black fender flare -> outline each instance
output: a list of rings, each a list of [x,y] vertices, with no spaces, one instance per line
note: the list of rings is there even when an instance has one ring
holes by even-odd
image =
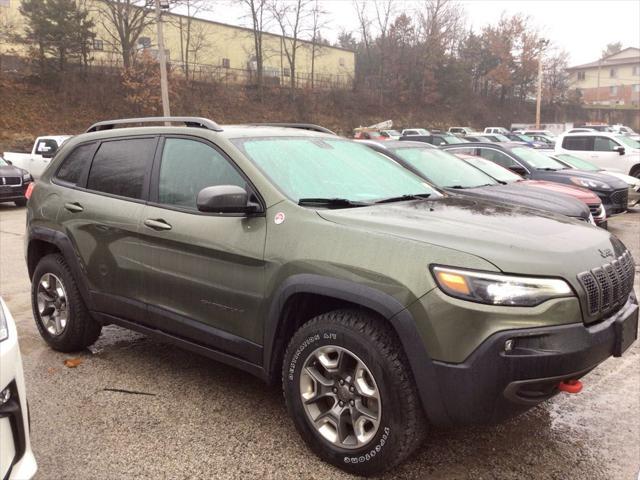
[[[88,308],[92,305],[90,292],[85,281],[86,277],[83,270],[82,265],[72,241],[62,232],[47,227],[39,226],[30,226],[27,233],[28,239],[26,249],[26,260],[29,267],[30,260],[29,253],[32,240],[38,240],[55,246],[61,253],[71,271],[77,286],[84,301]],[[29,268],[29,276],[31,277],[33,273]]]
[[[283,309],[288,299],[298,293],[317,294],[357,304],[376,312],[388,321],[397,333],[408,359],[425,414],[431,423],[442,425],[450,424],[438,384],[436,368],[423,343],[412,315],[399,301],[390,295],[368,286],[349,281],[312,274],[297,274],[286,279],[280,286],[275,293],[266,318],[264,333],[264,370],[268,375],[276,367],[272,363],[277,357],[274,352]]]

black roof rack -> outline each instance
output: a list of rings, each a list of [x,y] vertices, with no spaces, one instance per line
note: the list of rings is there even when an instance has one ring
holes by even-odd
[[[203,128],[218,132],[222,131],[222,128],[212,120],[200,117],[144,117],[142,118],[133,118],[110,120],[98,122],[92,125],[87,129],[86,133],[114,129],[116,126],[128,124],[155,123],[169,122],[174,123],[184,123],[185,126]]]
[[[313,124],[301,123],[251,123],[247,125],[256,126],[270,126],[277,127],[294,128],[325,133],[333,135],[337,135],[336,133],[324,127],[317,125]]]

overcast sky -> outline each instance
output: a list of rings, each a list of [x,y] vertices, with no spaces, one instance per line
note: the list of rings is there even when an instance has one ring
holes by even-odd
[[[556,46],[569,52],[572,66],[596,60],[607,43],[621,41],[625,47],[631,46],[640,47],[640,0],[458,0],[466,12],[467,24],[478,32],[485,24],[496,23],[504,11],[509,15],[521,13],[530,17],[545,38],[549,38]],[[329,15],[331,32],[326,32],[326,37],[333,41],[341,29],[357,31],[358,27],[356,14],[351,0],[325,0],[322,2]],[[232,0],[217,2],[213,13],[207,15],[208,18],[226,23],[247,25],[240,2]],[[421,0],[397,0],[397,9],[412,14],[420,7]]]

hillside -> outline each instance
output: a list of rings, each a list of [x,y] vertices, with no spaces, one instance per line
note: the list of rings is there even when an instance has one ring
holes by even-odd
[[[421,106],[416,103],[402,104],[394,98],[385,98],[382,106],[365,92],[339,91],[299,91],[292,102],[288,90],[276,88],[265,90],[263,101],[259,101],[255,89],[245,86],[204,83],[187,83],[177,80],[171,84],[171,109],[173,115],[191,115],[211,118],[222,124],[249,122],[310,122],[320,124],[347,136],[355,127],[392,119],[397,127],[409,126],[443,127],[456,124],[480,127],[489,124],[507,125],[514,121],[530,120],[533,115],[531,105],[486,105],[479,99],[458,99],[454,105],[441,104],[430,106]],[[78,134],[94,122],[110,118],[160,114],[159,101],[145,81],[133,86],[123,83],[119,75],[94,73],[86,76],[75,74],[45,82],[36,77],[0,76],[0,152],[8,150],[24,150],[30,146],[35,136],[50,134]]]

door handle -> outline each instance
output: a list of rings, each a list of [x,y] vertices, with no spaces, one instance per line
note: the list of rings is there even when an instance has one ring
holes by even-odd
[[[75,213],[82,212],[84,209],[81,204],[80,205],[78,202],[66,203],[64,204],[64,208],[70,212]]]
[[[164,231],[171,230],[172,226],[168,223],[162,219],[147,219],[144,221],[144,225],[154,230],[160,231]]]

